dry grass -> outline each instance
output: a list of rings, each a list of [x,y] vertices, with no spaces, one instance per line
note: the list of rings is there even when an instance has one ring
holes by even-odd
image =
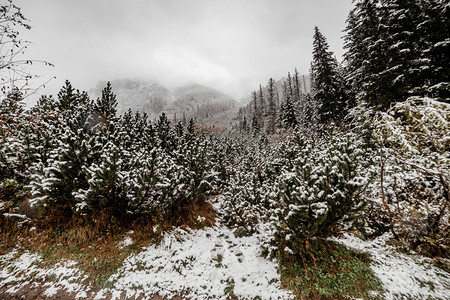
[[[214,225],[217,216],[212,207],[209,203],[203,202],[194,204],[182,210],[178,215],[164,216],[158,213],[153,216],[141,217],[127,223],[117,223],[107,226],[101,223],[105,222],[100,216],[99,221],[89,225],[85,225],[81,222],[74,221],[60,226],[38,226],[34,230],[31,224],[17,227],[18,223],[0,216],[0,254],[4,254],[14,248],[39,253],[44,257],[43,265],[51,265],[63,259],[78,261],[78,267],[86,272],[97,287],[104,287],[108,278],[120,268],[125,258],[131,254],[141,251],[142,247],[159,243],[164,233],[169,232],[176,227],[187,227],[198,229]],[[132,238],[133,244],[123,247],[119,247],[126,235]],[[200,215],[202,221],[197,220]]]

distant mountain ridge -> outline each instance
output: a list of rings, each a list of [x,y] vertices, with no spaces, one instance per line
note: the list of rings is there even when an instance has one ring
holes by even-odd
[[[113,91],[116,95],[118,104],[117,109],[118,114],[124,114],[129,108],[134,112],[146,112],[149,116],[158,115],[169,105],[175,100],[170,90],[156,82],[149,82],[126,79],[120,79],[111,81]],[[101,91],[106,86],[106,82],[102,81],[97,84],[96,88],[92,90],[95,97],[101,97]]]
[[[239,105],[233,98],[223,93],[212,88],[195,83],[175,88],[173,91],[166,87],[156,82],[125,79],[120,79],[111,81],[113,91],[116,95],[118,104],[117,109],[118,114],[124,114],[129,108],[134,112],[146,112],[151,119],[154,119],[164,111],[171,119],[179,119],[184,118],[188,120],[193,117],[198,122],[207,119],[211,119],[212,116],[235,108]],[[106,82],[98,82],[97,86],[90,92],[96,97],[101,97],[101,90],[106,86]]]

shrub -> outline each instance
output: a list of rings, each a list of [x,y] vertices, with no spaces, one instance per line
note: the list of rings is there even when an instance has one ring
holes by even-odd
[[[364,192],[373,177],[373,173],[370,159],[370,150],[366,149],[360,140],[351,134],[333,136],[330,140],[316,145],[312,142],[299,138],[297,140],[297,147],[301,150],[293,163],[293,168],[286,168],[278,180],[274,194],[280,205],[276,212],[277,217],[275,238],[278,245],[279,254],[301,255],[312,249],[317,249],[325,238],[329,236],[337,223],[347,223],[352,221],[367,203]]]
[[[428,255],[448,255],[449,239],[449,206],[450,158],[448,154],[450,147],[450,108],[448,104],[427,98],[411,97],[406,101],[398,103],[388,111],[378,113],[373,135],[380,149],[380,176],[384,179],[377,182],[377,187],[374,191],[383,204],[383,208],[389,216],[392,229],[398,239],[405,242],[412,248]]]

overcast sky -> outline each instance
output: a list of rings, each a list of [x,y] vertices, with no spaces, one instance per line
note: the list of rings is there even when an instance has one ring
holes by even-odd
[[[313,29],[316,25],[327,38],[331,49],[340,60],[343,53],[341,39],[347,15],[351,8],[351,0],[63,0],[15,0],[22,12],[31,22],[32,30],[22,33],[22,37],[34,43],[27,53],[35,59],[45,59],[54,64],[55,68],[44,68],[38,72],[57,76],[42,93],[53,94],[59,90],[65,79],[69,79],[76,88],[89,91],[97,82],[122,78],[139,78],[157,81],[170,87],[192,82],[208,85],[237,98],[244,96],[261,83],[265,84],[270,77],[280,78],[296,68],[302,73],[308,73],[311,58]]]

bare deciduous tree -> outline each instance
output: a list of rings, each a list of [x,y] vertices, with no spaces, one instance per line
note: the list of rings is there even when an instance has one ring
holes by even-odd
[[[21,29],[30,30],[31,26],[28,19],[22,13],[20,7],[16,6],[12,0],[7,0],[5,4],[1,4],[0,9],[0,89],[3,95],[7,95],[14,90],[20,90],[24,97],[34,93],[38,89],[46,84],[48,80],[46,82],[34,87],[30,87],[30,81],[42,76],[33,74],[29,71],[29,67],[35,63],[40,63],[50,67],[54,65],[44,60],[32,60],[24,58],[25,52],[32,42],[21,39],[19,35]]]

